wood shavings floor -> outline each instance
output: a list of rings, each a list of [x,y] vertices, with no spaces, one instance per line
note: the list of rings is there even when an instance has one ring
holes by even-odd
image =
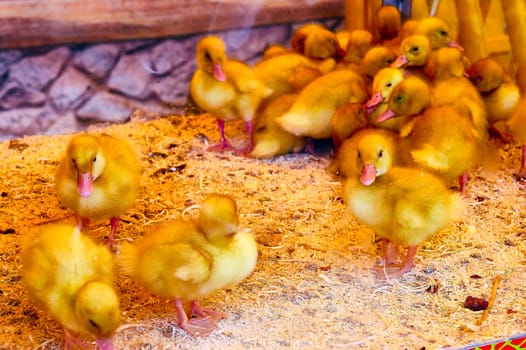
[[[123,326],[114,338],[117,349],[421,349],[457,348],[475,341],[483,341],[526,332],[526,187],[512,177],[519,164],[519,144],[504,145],[500,152],[501,162],[495,172],[476,170],[467,187],[468,213],[462,222],[452,225],[421,246],[413,272],[397,280],[383,281],[376,277],[373,266],[378,263],[379,248],[371,231],[345,216],[341,196],[341,180],[326,172],[330,162],[329,154],[318,158],[307,154],[295,154],[262,161],[224,153],[205,152],[207,139],[217,142],[218,136],[214,119],[205,115],[183,117],[176,116],[151,120],[136,118],[128,124],[109,127],[103,130],[127,138],[135,145],[143,166],[142,193],[134,208],[124,215],[118,234],[119,240],[132,240],[142,235],[145,226],[180,216],[184,209],[200,202],[206,193],[220,192],[232,195],[240,206],[240,223],[254,233],[259,244],[260,256],[256,269],[250,277],[233,289],[219,292],[201,302],[204,306],[226,312],[230,317],[220,322],[218,330],[207,338],[191,338],[173,325],[174,309],[171,303],[151,295],[125,276],[118,274],[116,280],[122,302]],[[60,206],[53,187],[53,175],[59,159],[71,135],[59,136],[36,136],[0,143],[0,340],[0,349],[60,349],[63,333],[57,323],[30,303],[20,280],[19,244],[31,226],[49,222],[73,220],[71,213]],[[462,304],[468,295],[488,298],[495,275],[503,276],[494,303],[486,321],[479,327],[473,326],[481,313],[465,309]],[[239,145],[245,140],[240,124],[229,123],[226,133]],[[92,237],[101,242],[109,232],[108,222],[97,222],[93,227]]]

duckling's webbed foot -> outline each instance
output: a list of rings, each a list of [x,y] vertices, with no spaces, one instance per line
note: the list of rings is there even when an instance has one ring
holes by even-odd
[[[216,328],[216,321],[209,316],[205,314],[204,308],[202,310],[196,302],[192,302],[192,313],[197,315],[196,310],[196,303],[198,312],[204,315],[189,319],[184,309],[183,305],[182,300],[178,298],[174,301],[177,313],[177,320],[178,326],[184,330],[189,334],[193,336],[204,336],[208,335],[213,332]]]
[[[192,309],[192,316],[196,316],[202,318],[207,317],[211,319],[214,323],[218,321],[219,320],[226,318],[226,314],[216,311],[208,309],[202,308],[199,303],[198,301],[193,301],[191,305]]]

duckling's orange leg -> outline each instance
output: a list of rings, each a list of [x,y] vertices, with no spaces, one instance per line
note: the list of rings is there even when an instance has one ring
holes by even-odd
[[[74,349],[82,349],[91,348],[92,346],[89,342],[79,339],[72,334],[65,328],[63,328],[64,334],[64,348],[65,350]]]
[[[246,134],[247,132],[248,138],[248,143],[245,149],[240,150],[241,154],[246,155],[247,155],[252,151],[254,147],[253,140],[253,125],[252,121],[247,121],[245,124]]]
[[[510,143],[513,139],[513,135],[505,131],[503,131],[499,129],[494,125],[490,125],[488,129],[489,133],[504,143]]]
[[[407,253],[401,268],[398,275],[401,275],[407,272],[411,271],[414,265],[414,259],[416,255],[418,249],[418,245],[414,245],[416,246],[409,246],[407,250]]]
[[[230,149],[234,149],[234,148],[225,137],[224,126],[224,121],[220,119],[217,119],[217,123],[220,135],[220,141],[218,144],[208,147],[209,152],[210,151],[221,151]]]
[[[386,239],[382,239],[382,249],[385,261],[385,266],[390,266],[396,264],[399,258],[399,253],[397,244],[396,244],[390,240]]]
[[[462,175],[459,176],[459,187],[460,193],[464,194],[465,187],[468,181],[468,174],[466,170]]]
[[[196,301],[192,301],[191,308],[192,306],[192,315],[194,315],[202,318],[206,317],[210,318],[213,322],[217,322],[219,320],[226,318],[226,314],[216,311],[208,309],[202,308],[197,300]]]
[[[115,245],[115,235],[117,230],[118,224],[119,226],[120,218],[118,217],[114,217],[110,218],[110,223],[111,229],[110,234],[108,238],[108,244],[111,250],[113,250]]]
[[[314,143],[313,139],[309,137],[307,140],[307,145],[305,149],[308,153],[314,156],[316,156],[318,155],[315,149]]]
[[[205,317],[195,318],[189,320],[184,308],[182,300],[179,298],[175,298],[174,303],[176,308],[178,325],[189,334],[193,336],[199,335],[204,336],[208,335],[216,329],[216,325],[214,321],[208,316]]]

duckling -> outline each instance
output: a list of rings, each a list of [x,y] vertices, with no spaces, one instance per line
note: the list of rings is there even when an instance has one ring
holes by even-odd
[[[372,96],[365,105],[369,113],[369,124],[373,126],[398,131],[408,122],[409,117],[400,117],[381,122],[377,122],[377,118],[387,109],[388,104],[387,103],[392,90],[404,79],[404,74],[402,70],[397,68],[384,68],[378,72],[374,78],[372,88]]]
[[[378,8],[375,13],[374,20],[374,25],[378,36],[376,43],[395,49],[400,45],[400,33],[402,26],[402,20],[400,12],[396,6],[385,5]]]
[[[282,129],[275,120],[275,118],[285,113],[292,106],[298,95],[296,94],[284,94],[271,101],[258,112],[255,119],[255,125],[253,137],[254,141],[254,148],[249,155],[256,158],[269,158],[292,152],[299,152],[304,149],[306,143],[305,138],[296,136]]]
[[[360,65],[360,73],[366,78],[372,81],[378,72],[382,69],[388,67],[396,60],[397,56],[396,52],[386,47],[382,46],[374,46],[365,54]]]
[[[241,153],[249,153],[253,146],[250,136],[252,132],[252,122],[254,115],[262,100],[272,94],[272,90],[263,84],[250,67],[241,62],[227,59],[225,44],[218,36],[206,36],[199,41],[196,48],[196,59],[198,68],[191,79],[190,88],[190,93],[197,106],[216,117],[220,136],[220,143],[209,147],[209,150],[216,150],[235,149],[225,137],[224,130],[224,122],[236,119],[242,119],[245,123],[246,131],[249,136],[248,145]]]
[[[80,226],[94,220],[110,219],[111,231],[107,241],[112,249],[115,243],[115,236],[119,222],[119,217],[134,205],[139,188],[140,176],[140,170],[137,158],[132,148],[123,140],[107,134],[78,134],[71,139],[57,169],[55,177],[55,187],[59,198],[62,204],[77,214]]]
[[[461,192],[463,193],[466,181],[466,172],[479,162],[481,155],[481,145],[477,130],[469,119],[459,114],[456,109],[450,106],[431,107],[431,90],[427,83],[415,76],[406,78],[393,89],[389,98],[388,110],[378,118],[379,122],[395,116],[410,116],[414,118],[404,126],[400,133],[407,145],[406,150],[409,155],[406,159],[404,164],[414,164],[447,179],[459,178]]]
[[[348,103],[338,108],[332,117],[331,121],[333,133],[332,138],[334,146],[335,154],[337,154],[341,144],[355,132],[364,128],[368,125],[368,119],[366,110],[361,103]]]
[[[351,70],[342,70],[328,73],[320,77],[313,81],[300,92],[298,97],[288,112],[276,119],[283,129],[298,136],[305,136],[317,139],[330,138],[332,134],[331,118],[337,109],[346,103],[352,102],[363,103],[367,97],[362,77],[357,73]]]
[[[427,17],[419,21],[414,30],[414,34],[418,34],[426,36],[429,40],[432,51],[433,50],[448,46],[458,48],[459,50],[463,50],[461,46],[452,38],[449,26],[446,22],[436,17]]]
[[[415,67],[419,69],[425,66],[430,58],[431,48],[429,40],[426,36],[422,35],[412,35],[405,38],[402,42],[400,46],[400,54],[391,67],[401,68],[402,67]],[[411,74],[415,72],[414,70],[411,70]]]
[[[303,55],[305,52],[305,42],[310,32],[317,31],[324,31],[328,29],[320,23],[315,22],[311,22],[306,24],[299,26],[293,33],[290,40],[290,46],[293,51]]]
[[[37,227],[25,241],[21,250],[22,265],[21,274],[30,298],[39,308],[48,313],[61,324],[64,330],[64,347],[86,347],[88,343],[76,337],[95,337],[98,349],[113,350],[113,344],[111,339],[120,323],[120,312],[118,296],[112,285],[113,281],[113,262],[111,252],[105,247],[97,245],[87,237],[81,234],[79,228],[69,224],[51,224],[45,226]]]
[[[295,53],[291,53],[281,55],[258,62],[253,68],[254,73],[265,86],[272,89],[272,93],[265,97],[264,101],[269,101],[281,95],[297,92],[295,82],[297,76],[304,75],[305,69],[309,68],[317,71],[319,75],[329,72],[334,68],[335,64],[334,60],[330,60],[319,62],[313,61],[302,55]]]
[[[385,267],[390,269],[397,265],[397,244],[407,245],[407,253],[399,268],[388,275],[394,278],[412,270],[419,244],[438,231],[460,218],[463,212],[464,204],[460,196],[451,192],[439,178],[421,169],[404,167],[393,167],[391,159],[391,149],[385,146],[385,141],[377,134],[364,136],[357,134],[347,141],[352,147],[346,152],[348,159],[345,163],[349,165],[349,177],[345,180],[343,194],[346,211],[362,223],[368,226],[382,238],[382,248],[385,260]]]
[[[174,299],[179,326],[191,335],[206,335],[212,332],[218,319],[224,318],[224,314],[202,308],[198,301],[216,291],[239,283],[254,270],[258,254],[256,242],[252,234],[239,230],[237,208],[236,202],[230,196],[215,194],[205,198],[201,205],[199,216],[196,222],[181,220],[166,223],[156,227],[136,243],[124,246],[118,261],[124,272],[131,276],[153,293],[161,297]],[[188,316],[183,306],[187,303],[191,304],[192,314]]]
[[[374,140],[375,146],[378,151],[383,153],[383,157],[382,161],[385,166],[401,165],[400,151],[399,147],[400,141],[400,137],[395,133],[389,130],[369,127],[365,127],[355,132],[343,141],[339,150],[329,168],[330,172],[338,174],[345,178],[359,175],[355,171],[355,157],[356,145],[366,139]]]
[[[373,38],[372,34],[366,30],[354,30],[349,33],[348,43],[345,51],[345,55],[342,60],[344,64],[352,64],[359,65],[362,61],[366,54],[372,46]]]
[[[313,27],[313,29],[308,32],[305,40],[303,53],[306,57],[314,59],[328,59],[330,58],[338,60],[342,58],[345,54],[345,52],[340,46],[336,34],[324,27]]]
[[[522,152],[521,163],[519,171],[516,177],[520,180],[526,180],[526,114],[526,98],[522,97],[518,104],[518,105],[510,119],[505,123],[507,130],[509,130],[515,139],[522,144]]]
[[[290,53],[291,51],[288,50],[285,46],[278,44],[273,44],[271,45],[270,45],[264,49],[263,54],[262,60],[268,59],[274,57],[281,55]]]
[[[488,138],[488,125],[487,112],[482,98],[480,94],[471,82],[465,76],[465,69],[462,52],[455,48],[444,47],[436,51],[433,57],[426,68],[427,75],[432,79],[433,83],[432,89],[434,106],[452,106],[462,115],[463,115],[472,122],[477,132],[477,136],[481,145],[485,145]]]
[[[503,131],[499,130],[495,124],[509,120],[516,109],[521,97],[519,87],[501,64],[493,58],[488,57],[479,60],[471,65],[467,72],[470,80],[475,86],[482,96],[487,113],[487,120],[491,131],[505,141],[509,141],[510,137]]]

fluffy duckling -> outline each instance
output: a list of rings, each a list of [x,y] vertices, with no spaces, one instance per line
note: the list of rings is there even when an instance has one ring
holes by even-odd
[[[400,117],[381,122],[378,122],[377,119],[381,114],[387,110],[389,97],[394,87],[400,83],[404,79],[404,75],[403,71],[397,68],[384,68],[378,72],[374,78],[372,88],[372,97],[366,102],[365,106],[369,112],[369,124],[373,126],[396,131],[399,131],[403,125],[407,123],[409,117]]]
[[[372,81],[378,72],[382,69],[388,67],[396,60],[397,56],[396,52],[386,47],[382,46],[375,46],[370,49],[365,55],[360,65],[360,72],[363,76]]]
[[[348,42],[345,52],[345,55],[342,60],[344,64],[352,64],[359,65],[362,61],[366,54],[372,46],[373,38],[372,34],[366,30],[354,30],[349,33]]]
[[[244,152],[249,152],[253,147],[251,138],[252,130],[252,122],[254,115],[262,100],[271,94],[272,90],[263,84],[250,67],[241,62],[227,59],[225,44],[221,39],[215,36],[206,36],[199,41],[196,48],[196,59],[198,68],[191,79],[190,92],[193,99],[200,108],[210,113],[216,118],[220,135],[220,143],[209,148],[209,150],[217,150],[234,149],[225,137],[224,130],[224,122],[236,119],[242,119],[245,123],[247,133],[249,137],[248,145]]]
[[[482,96],[487,113],[487,119],[489,124],[490,130],[499,135],[501,139],[506,140],[510,139],[506,135],[495,126],[496,123],[508,121],[513,114],[521,98],[519,87],[501,64],[494,59],[488,57],[479,60],[471,65],[467,72],[470,80],[475,86]]]
[[[431,101],[431,88],[421,79],[414,76],[405,79],[394,88],[390,96],[388,110],[379,117],[380,122],[395,116],[409,116],[413,118],[401,131],[405,143],[412,162],[420,167],[449,179],[459,178],[460,184],[460,192],[464,191],[465,182],[467,181],[466,172],[477,164],[480,159],[481,146],[477,131],[469,119],[459,114],[455,108],[447,106],[439,107],[430,107]]]
[[[265,98],[265,102],[281,95],[296,92],[295,81],[296,77],[304,75],[305,70],[309,68],[318,71],[318,74],[323,74],[329,72],[334,68],[335,64],[334,60],[329,60],[318,62],[313,61],[302,55],[295,53],[289,53],[264,60],[257,63],[253,68],[253,72],[263,84],[274,91]]]
[[[515,111],[511,117],[506,123],[507,128],[518,142],[522,143],[522,152],[521,163],[519,171],[517,175],[518,179],[522,180],[526,180],[526,98],[523,97],[520,101]]]
[[[330,172],[338,174],[345,178],[356,176],[355,169],[356,164],[354,164],[355,160],[356,145],[366,139],[374,140],[378,152],[383,152],[382,159],[385,165],[399,165],[401,161],[399,158],[399,136],[395,133],[386,129],[370,128],[362,128],[351,135],[343,141],[339,150],[329,168]]]
[[[276,117],[280,116],[290,109],[297,97],[297,94],[285,94],[271,101],[260,111],[258,111],[255,121],[255,125],[253,137],[254,141],[254,148],[249,155],[256,158],[269,158],[292,152],[299,152],[305,148],[306,141],[305,138],[296,136],[282,129],[276,121]]]
[[[432,51],[433,50],[448,46],[451,47],[455,47],[461,50],[463,50],[462,48],[451,36],[449,25],[444,21],[439,18],[435,17],[428,17],[419,21],[414,30],[414,34],[425,35],[429,40]]]
[[[265,48],[262,59],[264,60],[267,59],[281,55],[290,53],[290,52],[285,46],[278,44],[272,44]]]
[[[119,222],[119,217],[134,205],[139,187],[140,175],[140,170],[135,152],[125,141],[113,136],[106,134],[97,135],[93,134],[80,134],[71,138],[64,155],[58,167],[55,178],[55,187],[59,198],[62,204],[76,213],[81,226],[90,220],[97,220],[110,219],[111,231],[108,240],[109,245],[113,248],[115,242],[114,238]]]
[[[397,264],[399,244],[407,245],[407,253],[400,267],[388,275],[395,277],[408,272],[412,269],[419,244],[460,217],[464,206],[460,196],[451,192],[439,178],[421,169],[392,166],[390,142],[377,133],[363,135],[357,134],[347,141],[350,145],[346,155],[348,159],[346,163],[349,167],[349,176],[345,182],[343,194],[347,212],[369,227],[382,238],[382,248],[385,260],[385,267],[393,267]]]
[[[351,70],[338,70],[324,75],[313,81],[300,92],[298,97],[288,112],[276,119],[283,129],[295,135],[318,139],[330,138],[332,135],[332,127],[331,120],[333,115],[339,107],[347,103],[363,103],[367,98],[363,79],[359,74]]]
[[[291,37],[290,42],[291,49],[296,52],[303,55],[305,52],[305,42],[309,33],[316,31],[320,31],[329,30],[320,23],[312,22],[300,26],[294,31]]]
[[[207,335],[215,329],[215,324],[218,319],[224,318],[224,314],[201,308],[198,301],[216,291],[239,283],[255,269],[258,253],[254,237],[249,233],[239,230],[237,207],[235,202],[229,195],[209,195],[201,204],[199,216],[196,222],[180,220],[167,223],[154,229],[133,245],[125,245],[118,261],[124,271],[148,289],[152,293],[165,298],[173,298],[177,313],[177,320],[180,327],[192,335]],[[191,304],[191,314],[187,315],[184,306],[187,302]]]
[[[304,43],[304,49],[303,54],[307,57],[314,59],[326,59],[333,58],[339,60],[345,55],[345,51],[339,46],[339,43],[335,33],[325,28],[316,28],[308,33]]]
[[[433,80],[433,105],[438,107],[441,106],[452,106],[462,115],[472,122],[477,132],[477,136],[481,145],[485,145],[488,138],[488,123],[487,114],[483,99],[480,94],[470,81],[465,76],[465,69],[462,51],[455,48],[446,47],[437,50],[426,68],[427,75]]]
[[[335,150],[335,154],[337,154],[341,144],[355,132],[366,127],[368,124],[368,119],[366,110],[361,103],[348,103],[337,109],[332,117],[331,121],[333,133],[332,138]]]
[[[105,247],[97,245],[87,237],[81,234],[79,228],[72,225],[62,224],[54,224],[39,227],[25,241],[21,252],[22,264],[21,275],[29,293],[30,299],[41,309],[48,313],[61,324],[64,330],[64,349],[86,347],[88,343],[76,337],[95,337],[98,349],[113,350],[113,344],[111,339],[120,323],[119,299],[113,287],[113,264],[111,252]]]
[[[400,33],[402,26],[402,20],[400,12],[395,6],[385,5],[386,6],[381,6],[376,10],[374,18],[374,24],[378,37],[376,41],[379,44],[395,49],[400,45]]]
[[[393,62],[392,67],[400,68],[403,67],[413,67],[420,68],[426,65],[430,57],[431,49],[429,40],[426,36],[422,35],[412,35],[405,38],[402,42],[400,46],[400,54],[397,59]]]

